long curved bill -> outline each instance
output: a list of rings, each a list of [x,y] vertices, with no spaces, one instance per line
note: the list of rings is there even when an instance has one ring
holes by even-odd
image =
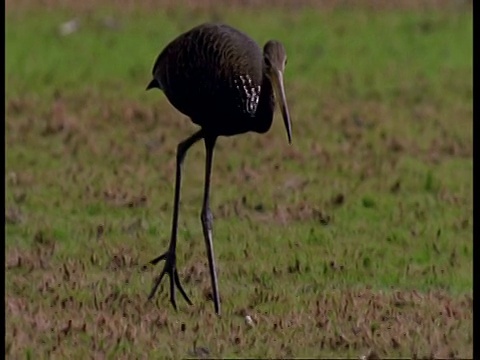
[[[278,70],[273,70],[271,78],[273,87],[275,94],[276,99],[279,103],[280,108],[284,122],[288,138],[288,141],[291,145],[291,124],[289,112],[287,104],[284,86],[283,79],[283,73]]]

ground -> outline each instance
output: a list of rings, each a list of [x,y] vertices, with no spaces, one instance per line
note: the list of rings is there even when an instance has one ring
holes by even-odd
[[[101,8],[94,3],[21,0],[6,3],[6,228],[6,357],[11,358],[41,358],[320,357],[387,357],[468,358],[473,356],[472,231],[473,218],[472,137],[473,54],[471,1],[406,1],[387,6],[382,1],[303,1],[300,7],[286,1],[238,2],[230,10],[214,2],[186,2],[180,7],[171,2],[104,2]],[[215,315],[199,214],[203,194],[204,148],[198,144],[188,153],[184,168],[178,251],[179,276],[194,305],[189,307],[178,294],[178,313],[169,304],[166,282],[152,302],[146,298],[161,267],[142,267],[168,246],[172,206],[176,145],[197,127],[172,107],[160,91],[145,91],[157,53],[177,34],[203,21],[225,21],[245,31],[261,44],[272,37],[284,42],[288,55],[285,81],[293,128],[293,145],[289,145],[278,113],[270,132],[219,139],[215,152],[211,203],[214,217],[214,242],[223,312],[220,318]]]

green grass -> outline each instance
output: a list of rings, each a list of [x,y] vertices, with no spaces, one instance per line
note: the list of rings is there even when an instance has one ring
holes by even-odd
[[[194,344],[207,347],[212,355],[224,357],[359,356],[372,349],[382,356],[447,355],[472,356],[472,307],[468,301],[472,286],[473,163],[472,158],[472,13],[468,11],[381,11],[343,9],[327,13],[309,9],[290,11],[277,9],[270,12],[244,9],[233,11],[139,11],[128,13],[103,8],[94,13],[59,11],[6,12],[6,236],[7,354],[14,357],[106,354],[110,358],[144,356],[187,357]],[[212,302],[206,300],[210,285],[199,216],[203,189],[204,147],[195,145],[185,160],[177,262],[185,288],[195,305],[188,308],[179,297],[180,311],[176,314],[169,304],[166,285],[155,303],[144,303],[157,269],[140,273],[141,266],[166,249],[170,232],[176,144],[196,128],[171,107],[160,92],[144,92],[156,55],[176,34],[220,14],[222,20],[244,30],[261,44],[273,37],[284,42],[289,57],[285,78],[293,125],[293,146],[288,146],[281,121],[276,121],[268,135],[251,134],[219,140],[215,155],[211,203],[214,216],[214,241],[223,307],[223,319],[214,318]],[[76,16],[80,21],[80,31],[65,37],[58,34],[57,25]],[[103,17],[112,13],[121,26],[115,31],[100,25]],[[250,330],[242,318],[246,312],[256,319],[257,325]],[[446,307],[453,307],[456,315],[445,316]],[[399,306],[398,293],[410,300]],[[424,320],[421,327],[413,320],[417,315]],[[364,329],[352,336],[352,325]]]

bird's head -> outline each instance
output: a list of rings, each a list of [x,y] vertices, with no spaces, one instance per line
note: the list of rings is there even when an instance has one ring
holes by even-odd
[[[289,143],[291,143],[291,125],[289,112],[287,104],[283,80],[283,75],[287,61],[286,51],[283,45],[279,42],[275,40],[270,40],[265,45],[263,51],[264,62],[266,73],[272,84],[276,99],[279,103],[287,133]]]

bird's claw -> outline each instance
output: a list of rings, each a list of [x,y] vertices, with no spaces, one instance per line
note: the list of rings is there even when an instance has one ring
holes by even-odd
[[[160,276],[158,276],[147,300],[152,300],[165,274],[168,274],[170,278],[170,301],[175,310],[177,310],[176,300],[175,293],[175,285],[179,290],[186,302],[190,305],[192,305],[191,301],[187,295],[181,284],[176,266],[176,259],[175,255],[167,251],[167,252],[154,259],[149,262],[149,264],[154,265],[163,260],[165,260],[165,264]]]

